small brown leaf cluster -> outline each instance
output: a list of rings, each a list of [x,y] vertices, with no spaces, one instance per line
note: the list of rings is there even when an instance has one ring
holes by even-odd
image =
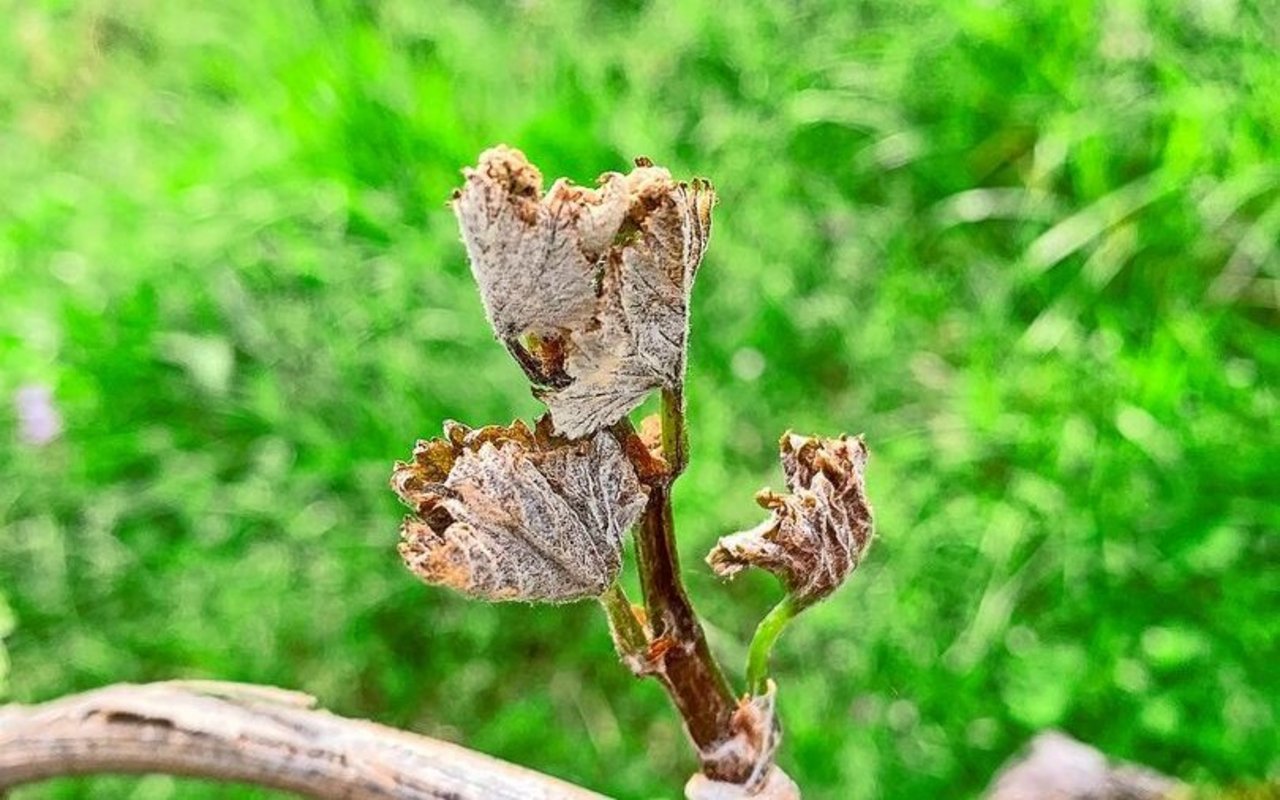
[[[482,599],[566,601],[603,593],[620,569],[622,536],[643,510],[647,494],[641,484],[667,468],[635,434],[607,431],[657,387],[679,388],[685,369],[689,291],[706,245],[714,194],[705,182],[678,183],[665,170],[641,159],[630,174],[605,173],[594,190],[560,179],[544,195],[541,174],[519,151],[501,145],[484,152],[455,195],[453,205],[490,323],[529,377],[551,413],[534,431],[521,424],[472,430],[450,422],[444,438],[418,442],[411,462],[396,464],[392,487],[417,513],[403,525],[400,551],[410,568],[424,579]]]
[[[541,173],[517,150],[501,146],[483,152],[476,168],[465,170],[465,184],[454,196],[454,207],[490,324],[536,386],[535,393],[548,405],[557,433],[574,438],[596,432],[620,420],[657,387],[677,388],[684,378],[687,345],[689,293],[708,240],[714,192],[706,181],[676,182],[668,171],[640,158],[630,174],[604,173],[596,190],[577,186],[561,178],[543,195]]]
[[[780,458],[791,494],[778,494],[766,489],[757,495],[757,502],[771,512],[769,519],[752,529],[723,537],[706,559],[716,573],[729,578],[750,565],[774,572],[783,582],[798,607],[806,606],[832,593],[859,564],[873,537],[872,511],[865,494],[864,473],[868,453],[862,438],[844,436],[834,439],[798,436],[789,432],[780,439]]]
[[[478,599],[565,602],[599,595],[613,582],[621,567],[622,536],[643,512],[647,494],[615,439],[608,432],[573,441],[554,436],[545,422],[532,429],[518,421],[509,426],[489,426],[474,430],[455,422],[446,423],[443,438],[418,441],[410,462],[398,462],[391,478],[392,488],[415,513],[402,524],[400,552],[407,566],[425,582],[444,585]]]

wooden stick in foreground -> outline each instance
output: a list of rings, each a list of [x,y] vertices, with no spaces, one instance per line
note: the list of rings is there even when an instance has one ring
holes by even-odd
[[[55,777],[96,773],[163,773],[228,781],[240,781],[314,797],[359,800],[446,798],[453,800],[523,798],[600,800],[602,796],[550,777],[455,745],[364,721],[344,718],[314,707],[313,697],[270,687],[225,682],[179,681],[139,685],[119,684],[33,706],[0,706],[0,793],[16,785]]]

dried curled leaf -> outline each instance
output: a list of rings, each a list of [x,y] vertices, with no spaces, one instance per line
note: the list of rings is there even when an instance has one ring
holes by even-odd
[[[789,432],[780,439],[780,458],[791,494],[784,495],[765,490],[757,495],[757,503],[772,512],[769,519],[752,529],[722,537],[706,559],[716,573],[728,578],[750,565],[772,571],[783,581],[795,602],[802,608],[832,593],[859,564],[873,537],[872,511],[865,494],[864,478],[867,450],[861,437],[830,439],[798,436]]]
[[[416,512],[403,523],[399,550],[407,566],[425,582],[444,585],[479,599],[563,602],[600,595],[616,577],[621,565],[622,537],[643,511],[647,495],[617,442],[606,433],[571,442],[554,436],[541,424],[533,431],[519,421],[508,427],[494,426],[474,429],[448,421],[444,438],[418,441],[411,462],[398,462],[392,475],[391,488]]]
[[[556,431],[573,439],[608,427],[638,405],[653,388],[679,386],[685,371],[689,293],[708,240],[714,192],[706,181],[675,182],[667,171],[641,158],[630,174],[606,173],[600,177],[598,190],[578,187],[561,178],[543,196],[541,173],[517,150],[501,146],[483,152],[476,168],[465,170],[465,184],[455,195],[453,204],[490,324],[537,387],[536,393],[549,407]]]

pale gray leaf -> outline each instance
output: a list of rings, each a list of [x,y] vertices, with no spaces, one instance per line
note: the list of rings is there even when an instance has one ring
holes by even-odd
[[[541,428],[532,432],[520,422],[505,428],[495,426],[473,430],[450,422],[445,438],[419,442],[412,461],[397,463],[391,486],[416,513],[403,524],[400,551],[408,567],[427,582],[441,584],[481,599],[563,602],[602,594],[620,571],[623,535],[642,513],[647,495],[617,442],[607,432],[576,441],[564,440]]]
[[[714,193],[707,182],[676,183],[667,170],[641,162],[630,174],[605,173],[597,190],[573,186],[562,178],[543,196],[541,174],[516,150],[500,146],[483,153],[476,168],[465,171],[466,183],[456,196],[454,205],[485,308],[496,334],[513,352],[549,407],[557,433],[576,438],[614,424],[657,387],[676,388],[683,381],[687,345],[689,292],[708,240]]]

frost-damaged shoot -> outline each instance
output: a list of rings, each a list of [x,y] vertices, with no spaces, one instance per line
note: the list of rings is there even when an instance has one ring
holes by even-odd
[[[723,537],[706,560],[724,578],[752,565],[775,573],[787,593],[761,623],[750,647],[746,691],[737,694],[713,657],[679,575],[671,501],[672,489],[688,460],[684,386],[690,291],[708,242],[715,193],[705,180],[680,181],[642,157],[629,174],[605,173],[594,190],[559,179],[544,193],[541,173],[517,150],[500,145],[483,153],[452,202],[489,322],[549,410],[532,428],[524,423],[476,428],[446,421],[443,438],[418,441],[410,461],[396,463],[391,486],[413,512],[402,525],[400,552],[408,568],[424,580],[487,601],[566,602],[595,597],[602,604],[621,661],[636,674],[660,680],[682,717],[701,765],[684,789],[688,798],[799,798],[799,789],[773,762],[782,734],[775,712],[777,689],[768,674],[768,654],[785,625],[801,610],[830,595],[860,563],[874,535],[863,477],[868,452],[861,437],[818,438],[786,433],[779,444],[789,494],[762,491],[756,498],[771,517],[753,529]],[[644,607],[632,605],[618,582],[626,530],[634,530]],[[653,391],[660,392],[661,412],[634,426],[628,416]]]

